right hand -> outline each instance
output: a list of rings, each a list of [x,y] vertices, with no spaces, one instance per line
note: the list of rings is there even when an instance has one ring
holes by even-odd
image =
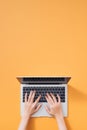
[[[47,106],[45,106],[46,110],[49,114],[55,116],[53,117],[57,118],[62,116],[63,118],[63,115],[61,103],[59,95],[57,95],[58,99],[58,101],[57,101],[55,96],[51,93],[49,95],[47,92],[47,95],[45,97],[48,103],[49,107]]]

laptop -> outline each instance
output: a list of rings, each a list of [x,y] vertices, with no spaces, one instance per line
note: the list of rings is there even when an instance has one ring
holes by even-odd
[[[47,105],[47,102],[45,98],[46,93],[50,93],[50,92],[54,94],[57,99],[57,94],[59,94],[61,101],[62,109],[64,117],[67,117],[68,115],[68,85],[67,85],[71,77],[51,77],[53,76],[49,77],[39,77],[41,76],[37,77],[36,75],[36,77],[27,76],[21,77],[23,76],[21,76],[17,77],[17,78],[20,83],[20,91],[21,89],[20,94],[20,113],[22,117],[24,110],[25,97],[25,93],[27,93],[28,97],[31,90],[36,90],[35,98],[34,101],[41,93],[41,98],[39,102],[40,103],[42,103],[42,107],[39,109],[40,110],[31,116],[34,117],[51,117],[51,115],[49,115],[45,109],[45,107],[43,106]]]

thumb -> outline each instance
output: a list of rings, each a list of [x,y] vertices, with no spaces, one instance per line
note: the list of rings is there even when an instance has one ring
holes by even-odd
[[[51,115],[52,115],[50,111],[50,108],[47,106],[45,106],[46,111]]]

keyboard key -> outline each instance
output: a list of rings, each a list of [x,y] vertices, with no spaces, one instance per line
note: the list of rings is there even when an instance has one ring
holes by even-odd
[[[61,99],[61,102],[65,102],[65,87],[58,87],[60,86],[57,87],[53,86],[55,87],[50,86],[52,87],[41,87],[43,86],[39,87],[33,87],[35,86],[32,87],[28,86],[30,87],[25,87],[27,86],[23,87],[23,102],[25,102],[25,94],[27,91],[27,99],[29,95],[31,90],[34,91],[35,89],[36,92],[34,100],[35,101],[40,94],[41,96],[41,98],[39,102],[46,102],[46,101],[45,97],[46,93],[53,93],[54,95],[54,97],[55,95],[58,102],[58,100],[57,95],[58,93]]]

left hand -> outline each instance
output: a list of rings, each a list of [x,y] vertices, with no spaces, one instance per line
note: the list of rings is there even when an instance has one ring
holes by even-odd
[[[25,100],[24,111],[23,118],[25,118],[29,119],[31,116],[33,114],[39,110],[41,106],[41,104],[38,104],[39,101],[41,97],[41,95],[37,98],[35,102],[34,101],[35,93],[37,92],[33,91],[30,91],[30,93],[28,99],[27,98],[27,92],[25,95]]]

